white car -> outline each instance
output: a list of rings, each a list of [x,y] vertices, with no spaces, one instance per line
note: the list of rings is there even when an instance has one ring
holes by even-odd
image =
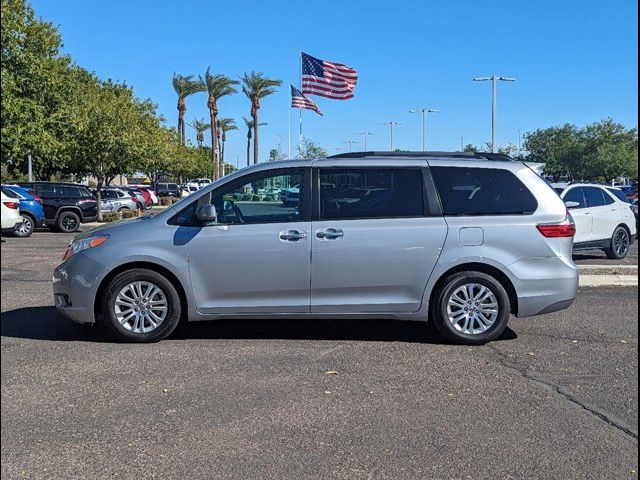
[[[198,178],[196,179],[191,179],[186,182],[189,185],[193,185],[197,187],[198,189],[208,185],[212,183],[212,180],[207,178]]]
[[[576,224],[576,234],[574,242],[574,250],[597,249],[603,249],[610,259],[621,259],[626,257],[637,236],[636,219],[632,209],[621,190],[614,187],[590,184],[571,184],[563,189],[556,189],[572,214]]]
[[[186,184],[181,187],[180,194],[180,198],[184,198],[198,191],[199,189],[196,185],[190,184]]]
[[[11,198],[2,193],[1,196],[1,227],[2,231],[13,231],[16,225],[17,224],[22,222],[22,218],[20,214],[19,206],[19,202],[17,199]]]

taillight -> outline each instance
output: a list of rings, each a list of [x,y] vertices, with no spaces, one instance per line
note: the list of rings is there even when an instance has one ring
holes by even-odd
[[[537,229],[544,237],[549,238],[570,238],[576,236],[576,227],[572,217],[568,214],[564,221],[560,223],[548,224],[543,224],[537,225]]]
[[[10,202],[4,202],[3,203],[7,208],[14,209],[18,209],[19,207],[19,203],[15,202]]]
[[[43,203],[42,199],[38,196],[34,194],[32,194],[34,200],[41,205],[43,204]]]

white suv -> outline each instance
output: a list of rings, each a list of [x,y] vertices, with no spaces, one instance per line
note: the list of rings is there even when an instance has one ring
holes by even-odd
[[[574,250],[597,249],[603,249],[610,259],[621,259],[626,257],[637,236],[636,219],[630,204],[626,200],[621,190],[612,187],[590,184],[570,184],[565,189],[555,188],[571,212],[576,224],[576,232]]]

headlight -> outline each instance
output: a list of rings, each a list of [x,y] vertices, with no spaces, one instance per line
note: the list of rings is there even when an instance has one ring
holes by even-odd
[[[101,245],[109,239],[109,235],[98,235],[84,238],[74,241],[68,246],[62,259],[64,261],[71,257],[73,255],[85,250]]]

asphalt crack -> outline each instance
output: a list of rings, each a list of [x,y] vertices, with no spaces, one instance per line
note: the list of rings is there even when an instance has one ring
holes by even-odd
[[[552,392],[556,397],[561,398],[570,402],[603,421],[613,428],[638,442],[638,432],[622,420],[612,415],[608,412],[575,396],[569,391],[551,380],[551,376],[543,376],[534,374],[525,368],[521,368],[509,360],[507,355],[492,345],[485,345],[497,354],[499,363],[507,368],[516,372],[525,379],[529,380],[541,385]]]

